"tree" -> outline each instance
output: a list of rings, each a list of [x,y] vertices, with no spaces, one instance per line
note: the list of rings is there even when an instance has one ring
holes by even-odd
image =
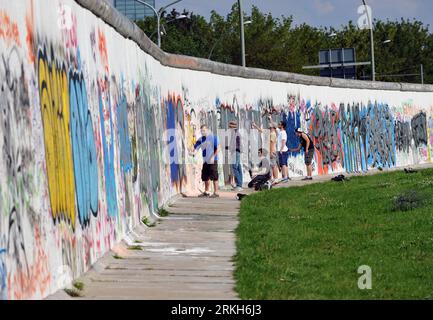
[[[252,23],[245,26],[246,57],[247,66],[282,71],[318,75],[318,70],[304,70],[302,66],[318,64],[318,54],[320,49],[326,49],[344,47],[355,47],[357,61],[370,61],[370,39],[369,30],[360,30],[351,20],[338,30],[326,27],[314,27],[304,24],[293,26],[293,16],[276,18],[269,14],[263,13],[254,5],[250,16],[245,17],[245,21],[252,20]],[[240,43],[239,12],[237,2],[225,18],[212,10],[209,21],[199,15],[184,10],[182,14],[186,15],[187,19],[177,19],[181,13],[174,9],[169,13],[164,12],[161,21],[162,29],[166,31],[162,38],[162,49],[167,52],[205,58],[220,62],[239,65],[241,61]],[[424,67],[426,83],[433,83],[433,36],[421,21],[400,19],[400,21],[374,21],[376,64],[377,79],[381,81],[420,82],[420,76],[395,76],[396,74],[413,73],[419,74],[421,63]],[[137,23],[152,40],[156,42],[156,22],[154,17],[149,17]],[[357,79],[371,79],[371,66],[357,67]],[[337,33],[335,37],[328,37],[333,32]],[[383,41],[390,39],[390,43],[384,44]]]

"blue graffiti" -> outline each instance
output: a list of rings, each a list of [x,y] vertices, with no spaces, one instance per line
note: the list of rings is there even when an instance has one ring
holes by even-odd
[[[99,104],[100,120],[102,140],[103,153],[104,165],[105,187],[107,202],[107,208],[108,216],[113,218],[118,216],[117,197],[115,176],[114,159],[113,125],[111,109],[111,103],[108,97],[107,113],[109,118],[105,119],[106,115],[105,116],[103,105],[102,94],[103,93],[99,92]],[[106,132],[106,122],[108,122],[110,137],[107,137]]]
[[[75,183],[77,202],[79,221],[83,227],[87,226],[90,221],[90,212],[96,217],[98,209],[98,178],[96,149],[92,121],[90,112],[88,108],[87,94],[84,81],[81,75],[77,73],[71,73],[69,86],[70,96],[70,106],[71,120],[70,127],[73,155]]]
[[[340,119],[339,125],[344,153],[344,158],[343,165],[347,172],[366,172],[370,166],[375,167],[392,167],[396,165],[396,140],[395,135],[400,131],[395,129],[396,124],[387,105],[377,104],[369,104],[368,106],[348,105],[347,108],[342,104],[339,111]]]
[[[173,146],[173,148],[170,152],[170,159],[174,159],[176,160],[179,153],[177,149],[177,145],[175,142],[175,138],[174,130],[176,127],[176,112],[174,100],[170,98],[165,102],[166,112],[166,127],[169,134],[167,144]],[[170,165],[171,181],[173,183],[179,181],[179,167],[177,161],[170,161]]]
[[[364,172],[368,171],[368,165],[367,160],[368,156],[366,144],[367,140],[366,116],[367,112],[366,108],[360,109],[359,105],[348,105],[346,109],[344,104],[340,104],[340,128],[342,137],[342,141],[344,153],[344,157],[343,166],[347,172]]]
[[[0,248],[0,299],[2,300],[6,300],[7,298],[7,283],[6,279],[7,275],[6,265],[3,259],[4,255],[6,252],[6,250],[2,248]]]
[[[395,123],[387,104],[370,104],[366,115],[367,141],[366,145],[368,152],[368,164],[373,167],[392,167],[396,165],[395,129]]]
[[[118,132],[119,139],[120,157],[120,166],[122,171],[126,173],[133,169],[132,159],[132,147],[131,142],[129,136],[128,122],[127,103],[125,96],[123,95],[118,105],[117,110]]]
[[[286,144],[289,149],[294,149],[298,147],[300,142],[299,138],[297,137],[294,130],[300,127],[301,119],[301,114],[299,110],[295,112],[289,112],[288,114],[284,113],[282,116],[282,119],[286,124],[287,141]],[[303,152],[302,148],[301,151],[295,152],[291,152],[288,154],[292,156],[296,156],[300,153]]]

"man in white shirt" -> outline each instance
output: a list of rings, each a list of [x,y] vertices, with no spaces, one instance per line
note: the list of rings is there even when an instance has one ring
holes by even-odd
[[[278,126],[279,128],[277,142],[277,148],[279,159],[279,164],[281,168],[282,172],[282,179],[283,180],[279,181],[283,183],[288,181],[289,180],[288,173],[288,153],[289,155],[287,144],[287,139],[286,126],[285,122],[281,121]]]

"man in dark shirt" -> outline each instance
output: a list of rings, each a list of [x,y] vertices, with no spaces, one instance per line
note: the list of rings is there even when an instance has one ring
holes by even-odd
[[[269,159],[267,157],[267,151],[261,148],[258,151],[258,155],[260,159],[260,162],[258,166],[259,170],[256,173],[250,172],[251,176],[252,174],[252,179],[250,183],[248,185],[249,188],[255,188],[257,191],[257,186],[259,186],[270,180],[271,176],[271,171]]]
[[[201,125],[201,131],[202,137],[199,138],[194,146],[194,151],[193,156],[200,147],[202,150],[202,155],[204,162],[203,164],[201,177],[205,184],[205,192],[199,195],[199,197],[210,197],[215,198],[219,197],[218,192],[218,150],[219,146],[218,137],[213,135],[209,133],[208,127],[205,125]],[[210,181],[214,182],[213,183],[214,188],[214,192],[211,196],[209,192],[210,186]]]
[[[238,123],[235,121],[230,121],[229,125],[229,129],[231,129],[231,138],[230,149],[231,153],[235,155],[234,163],[232,163],[232,169],[235,180],[236,185],[233,190],[236,191],[242,191],[243,183],[243,175],[241,161],[241,140],[240,133],[238,129]]]
[[[302,180],[313,180],[312,175],[312,161],[314,157],[314,152],[315,150],[313,141],[309,135],[304,132],[299,128],[298,127],[295,131],[296,136],[300,139],[300,143],[298,147],[294,149],[290,149],[291,152],[297,152],[301,150],[301,148],[303,148],[305,153],[305,158],[304,156],[305,163],[307,170],[307,177]]]

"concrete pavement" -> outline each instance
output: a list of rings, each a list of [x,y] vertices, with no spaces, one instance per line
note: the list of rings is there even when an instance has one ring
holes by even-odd
[[[236,200],[233,193],[221,192],[221,197],[217,199],[206,199],[194,197],[180,198],[167,209],[171,214],[160,219],[154,227],[140,226],[128,237],[96,263],[91,270],[76,280],[84,284],[81,298],[76,299],[181,299],[193,300],[197,299],[214,300],[238,299],[234,289],[235,283],[233,276],[234,267],[233,260],[235,253],[235,230],[239,221],[237,217],[240,202]],[[47,299],[69,299],[65,292],[60,291]]]

